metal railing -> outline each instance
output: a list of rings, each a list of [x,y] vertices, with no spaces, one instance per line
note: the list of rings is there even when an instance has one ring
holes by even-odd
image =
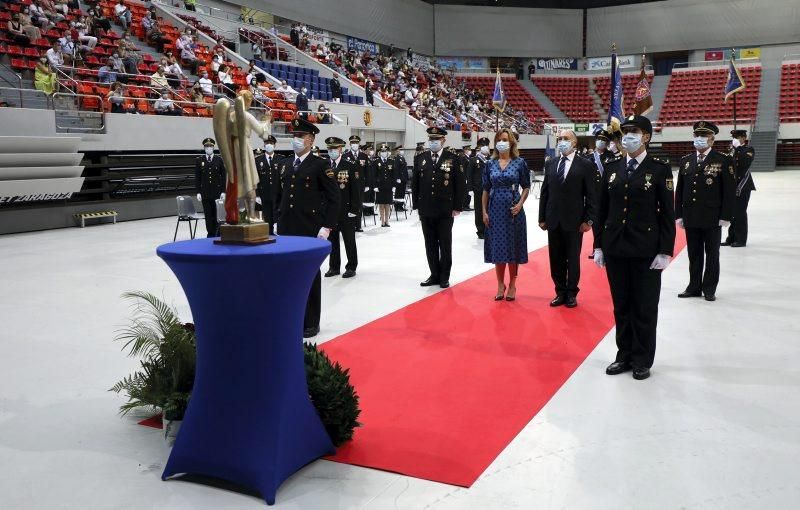
[[[562,76],[583,77],[593,77],[606,75],[610,75],[611,69],[597,69],[593,70],[585,69],[568,70],[562,69],[539,69],[537,68],[534,73],[530,75],[530,77],[539,76],[553,76],[558,75]],[[640,65],[632,68],[620,69],[621,75],[639,75],[641,71]],[[654,70],[653,66],[649,64],[645,66],[645,72],[648,74],[654,74]]]
[[[50,110],[51,106],[52,100],[51,96],[40,90],[36,89],[31,89],[23,88],[22,86],[18,87],[0,87],[0,91],[9,91],[14,94],[19,94],[20,100],[19,108],[24,108],[24,96],[27,94],[35,96],[43,96],[45,100],[45,108]]]
[[[52,100],[53,106],[53,110],[56,114],[56,129],[68,129],[72,131],[101,132],[105,132],[105,115],[102,110],[103,102],[103,98],[98,95],[90,94],[83,94],[59,92],[54,94]],[[91,116],[96,116],[100,121],[100,125],[96,127],[64,126],[58,125],[58,113],[73,113],[74,111],[83,115],[89,114]],[[102,111],[86,110],[81,109],[83,103],[86,98],[92,98],[97,100],[98,107],[100,107]],[[61,109],[56,107],[58,98],[72,98],[75,109]]]
[[[4,69],[4,70],[17,78],[18,84],[17,84],[20,91],[20,107],[23,107],[24,100],[23,95],[21,91],[22,87],[22,76],[8,66],[4,64],[0,63],[0,68]],[[0,76],[3,80],[5,82],[12,86],[16,85],[6,78]]]
[[[672,65],[672,72],[679,71],[686,71],[691,70],[694,68],[726,68],[729,64],[729,60],[720,60],[716,61],[706,61],[684,62],[679,62]],[[737,65],[737,67],[760,66],[761,62],[760,58],[745,59],[737,58],[733,60]]]

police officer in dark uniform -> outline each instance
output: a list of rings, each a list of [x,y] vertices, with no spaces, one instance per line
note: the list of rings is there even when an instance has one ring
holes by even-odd
[[[733,149],[731,155],[734,167],[736,183],[735,201],[733,215],[726,239],[721,246],[743,247],[747,244],[748,227],[747,210],[751,192],[756,189],[749,169],[754,157],[754,149],[747,145],[747,130],[731,130]]]
[[[389,221],[396,185],[399,178],[396,165],[394,161],[390,156],[390,149],[387,143],[382,143],[379,148],[379,156],[374,159],[368,167],[370,174],[374,176],[374,183],[375,203],[379,208],[381,223],[381,227],[389,227]]]
[[[461,166],[464,170],[465,189],[464,200],[464,211],[470,211],[474,210],[470,207],[471,197],[468,192],[468,191],[472,189],[471,177],[471,173],[468,171],[470,166],[470,161],[472,157],[472,151],[471,144],[466,144],[462,146],[462,150],[459,156]]]
[[[218,226],[216,210],[216,201],[225,190],[226,186],[226,173],[223,160],[219,155],[214,154],[215,140],[211,138],[204,138],[203,143],[205,154],[197,158],[195,168],[195,183],[198,190],[198,198],[203,206],[207,233],[207,237],[217,237]]]
[[[686,230],[687,249],[689,259],[690,281],[684,292],[678,295],[682,298],[705,296],[706,301],[714,301],[720,273],[719,252],[721,237],[721,227],[730,225],[735,203],[735,171],[730,157],[712,148],[714,137],[719,131],[716,125],[707,121],[697,121],[693,127],[695,152],[681,158],[677,185],[675,209],[678,225]]]
[[[617,375],[633,369],[633,378],[640,380],[648,378],[656,350],[656,334],[662,270],[666,268],[673,255],[675,236],[675,222],[672,172],[668,164],[647,154],[647,145],[653,133],[650,119],[634,114],[621,123],[623,135],[621,143],[628,155],[615,158],[605,165],[597,224],[601,226],[595,239],[594,261],[597,265],[606,267],[614,309],[618,352],[615,361],[606,368],[607,375]]]
[[[402,152],[402,146],[396,146],[393,150],[393,157],[395,165],[395,169],[396,177],[394,199],[397,200],[404,200],[408,179],[408,169],[407,162]],[[401,211],[405,210],[404,202],[395,202],[394,206],[397,210]]]
[[[488,137],[478,138],[476,154],[470,158],[467,172],[469,175],[470,190],[475,198],[475,218],[476,234],[479,239],[484,239],[485,235],[485,225],[483,221],[483,215],[482,202],[481,198],[483,189],[483,173],[488,160],[490,156],[490,141]]]
[[[595,134],[595,149],[590,158],[595,167],[595,180],[597,187],[597,194],[601,192],[603,174],[605,165],[610,161],[616,157],[608,148],[608,144],[612,139],[612,135],[606,130],[600,129]],[[600,226],[596,222],[592,226],[593,236],[597,237]],[[594,256],[593,253],[588,256],[591,260]]]
[[[347,160],[342,155],[345,144],[344,140],[334,137],[330,137],[325,140],[327,147],[329,162],[339,188],[340,198],[338,221],[329,238],[332,244],[332,250],[329,260],[329,270],[325,273],[324,277],[332,277],[340,274],[341,259],[339,238],[340,233],[345,246],[347,261],[343,278],[350,278],[356,275],[358,262],[355,232],[358,213],[361,209],[362,181],[362,174],[361,167],[355,162]]]
[[[431,275],[419,285],[424,286],[440,285],[441,289],[449,287],[449,280],[452,263],[452,235],[453,219],[462,212],[465,183],[464,170],[461,166],[458,155],[450,149],[443,146],[447,132],[442,128],[432,127],[427,129],[431,148],[416,158],[415,169],[412,179],[412,196],[413,208],[418,210],[425,242],[427,259]]]
[[[295,138],[294,155],[286,158],[279,163],[279,184],[276,199],[278,206],[277,231],[278,235],[288,235],[312,237],[327,239],[332,229],[336,227],[340,200],[340,194],[334,173],[328,161],[310,154],[315,136],[320,131],[315,125],[301,118],[296,118],[291,121],[290,128]],[[307,304],[304,322],[304,338],[314,337],[319,331],[321,304],[321,275],[318,271],[311,288]]]
[[[358,135],[353,135],[348,138],[349,144],[348,150],[344,152],[343,157],[350,162],[355,163],[359,168],[361,174],[362,188],[360,192],[360,202],[363,203],[367,189],[366,179],[368,159],[366,153],[360,150],[361,139]],[[356,232],[363,232],[362,225],[362,210],[359,210],[356,222]]]
[[[270,135],[265,139],[264,150],[258,152],[255,158],[256,169],[259,176],[259,182],[257,188],[257,194],[261,202],[262,213],[263,221],[269,224],[270,231],[270,235],[274,235],[275,211],[275,198],[279,175],[278,170],[278,164],[282,158],[274,153],[274,148],[277,141],[274,136]]]

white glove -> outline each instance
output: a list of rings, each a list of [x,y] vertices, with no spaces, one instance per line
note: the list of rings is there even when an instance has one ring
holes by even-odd
[[[379,188],[375,187],[373,190],[373,191],[378,192],[379,190]]]
[[[351,213],[348,212],[347,215],[347,217],[352,218],[356,217],[358,215]]]
[[[369,186],[365,187],[364,191],[367,192],[369,191],[369,187],[367,187]]]
[[[657,270],[663,270],[667,268],[672,258],[671,256],[663,254],[658,254],[656,256],[651,264],[650,269]]]
[[[397,179],[396,181],[397,183],[401,183],[401,179]]]
[[[220,194],[220,198],[224,203],[226,196],[226,195],[224,192]]]
[[[600,248],[594,250],[593,255],[593,260],[595,264],[599,267],[603,267],[606,265],[603,252]]]
[[[470,197],[474,196],[474,192],[473,191],[469,191],[468,193]]]
[[[330,229],[323,227],[322,227],[319,232],[317,236],[317,238],[327,240],[329,236],[330,232]]]
[[[260,197],[256,197],[256,203],[261,204],[262,204],[261,198]]]
[[[200,193],[197,193],[197,199],[198,201],[202,201],[202,198]]]
[[[676,222],[679,228],[684,229],[684,223],[682,218],[678,218]]]
[[[278,229],[278,225],[279,224],[275,223],[273,229],[275,235],[279,235]]]
[[[726,228],[730,226],[730,221],[724,220],[720,220],[719,222],[719,226],[722,227]]]
[[[461,211],[454,211],[456,210],[452,211],[452,217],[454,218],[461,214]]]

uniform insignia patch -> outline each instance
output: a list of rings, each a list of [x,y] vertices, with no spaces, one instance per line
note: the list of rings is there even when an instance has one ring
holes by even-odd
[[[616,173],[614,173],[610,175],[609,180],[609,184],[613,183],[616,177]]]
[[[728,169],[729,171],[729,173],[732,177],[734,174],[734,167],[731,165],[729,165]]]
[[[652,179],[652,174],[645,174],[645,181],[646,181],[644,186],[645,190],[649,190],[649,189],[652,185],[651,181]]]
[[[449,181],[448,180],[444,180],[443,184],[445,185],[443,186],[447,186],[449,183]]]
[[[332,169],[328,169],[325,171],[325,175],[329,178],[333,179],[334,177],[334,173]]]
[[[667,190],[672,191],[673,191],[674,187],[673,180],[671,179],[667,179],[666,184]]]
[[[713,183],[713,179],[709,177],[709,178],[706,179],[706,184],[708,185],[712,185]]]
[[[686,161],[684,165],[684,169],[687,170],[689,169],[690,165],[690,161]]]
[[[359,179],[359,172],[357,171],[355,171],[354,176],[355,174],[355,179]]]

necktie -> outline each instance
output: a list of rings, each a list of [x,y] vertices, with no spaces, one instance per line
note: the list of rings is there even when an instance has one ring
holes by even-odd
[[[559,182],[563,184],[563,183],[565,179],[565,168],[567,160],[567,158],[566,157],[562,157],[559,164],[557,171],[557,175]]]
[[[271,158],[269,157],[267,157],[266,160],[268,166],[271,167]]]
[[[630,178],[634,172],[636,167],[638,163],[636,159],[630,159],[627,165],[627,177]]]
[[[438,155],[437,153],[433,153],[433,161],[434,165],[436,165],[438,160]]]
[[[703,154],[698,154],[697,162],[699,166],[703,164],[705,157],[705,155]]]
[[[604,173],[604,168],[602,164],[601,158],[599,153],[595,152],[594,155],[595,162],[599,172],[602,177]]]
[[[333,169],[335,170],[337,166],[335,160],[331,160],[331,164],[332,168]]]
[[[209,164],[211,162],[213,157],[212,156],[208,156],[208,160]]]
[[[293,167],[295,171],[298,169],[301,163],[301,162],[300,158],[296,158],[294,162],[294,163]]]

